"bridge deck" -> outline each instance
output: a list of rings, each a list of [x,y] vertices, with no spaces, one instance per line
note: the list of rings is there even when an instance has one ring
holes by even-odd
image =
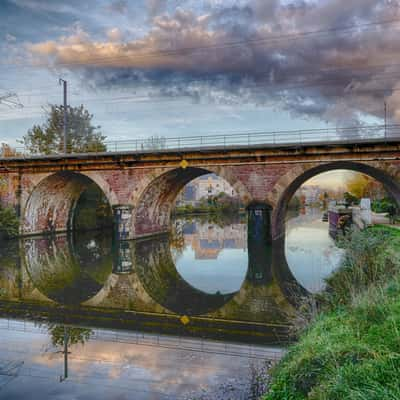
[[[54,154],[31,154],[11,155],[7,157],[0,157],[0,162],[5,161],[8,163],[15,161],[33,160],[56,160],[79,159],[125,156],[168,155],[173,155],[178,154],[182,155],[195,152],[200,153],[208,153],[231,152],[241,151],[247,153],[260,150],[274,150],[278,152],[282,150],[297,150],[313,148],[328,148],[347,147],[371,145],[383,145],[387,144],[396,145],[400,145],[400,135],[399,137],[344,139],[332,141],[312,141],[300,143],[295,142],[283,143],[265,143],[246,145],[235,144],[229,145],[206,146],[198,147],[186,146],[188,147],[156,148],[149,149],[106,151],[82,153]]]

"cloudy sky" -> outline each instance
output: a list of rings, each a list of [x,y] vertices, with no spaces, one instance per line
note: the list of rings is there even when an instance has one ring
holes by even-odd
[[[0,103],[0,141],[14,143],[34,124],[42,121],[46,104],[61,102],[61,87],[57,84],[60,77],[68,81],[70,105],[84,104],[94,115],[94,121],[110,139],[129,139],[159,135],[168,137],[243,131],[261,131],[356,126],[364,124],[383,123],[384,101],[388,106],[388,120],[396,124],[400,119],[400,74],[398,70],[400,63],[400,0],[134,0],[76,0],[64,1],[42,0],[0,0],[0,97],[15,92],[19,98],[9,98],[24,105],[22,109],[4,101]]]

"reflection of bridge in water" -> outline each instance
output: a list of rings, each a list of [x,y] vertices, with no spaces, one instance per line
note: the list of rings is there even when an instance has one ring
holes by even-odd
[[[228,293],[207,293],[195,287],[178,273],[171,251],[171,241],[168,235],[136,241],[124,241],[112,244],[111,235],[91,234],[70,236],[61,235],[21,240],[22,259],[0,269],[0,285],[2,292],[0,304],[1,314],[30,312],[33,316],[42,312],[54,319],[64,318],[65,312],[72,321],[118,327],[123,327],[200,336],[246,338],[271,342],[284,337],[289,317],[293,311],[292,294],[302,290],[291,275],[286,263],[274,262],[273,247],[265,245],[268,229],[266,215],[258,210],[249,215],[248,246],[248,265],[247,272],[239,290]],[[245,235],[246,225],[240,228]],[[293,290],[289,290],[289,281]]]

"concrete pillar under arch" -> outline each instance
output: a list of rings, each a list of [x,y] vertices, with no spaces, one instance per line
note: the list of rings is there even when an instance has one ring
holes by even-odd
[[[129,205],[123,205],[119,204],[121,205],[116,205],[112,206],[114,218],[115,232],[115,240],[128,240],[133,238],[132,219],[133,210],[133,206]]]

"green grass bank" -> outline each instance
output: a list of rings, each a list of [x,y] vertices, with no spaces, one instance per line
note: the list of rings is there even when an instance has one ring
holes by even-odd
[[[289,349],[288,353],[273,370],[268,393],[261,398],[268,400],[326,399],[333,400],[353,399],[357,400],[400,399],[400,229],[379,226],[360,232],[352,232],[343,242],[346,252],[342,267],[327,279],[327,289],[316,297],[317,307],[304,306],[302,312],[304,317],[298,319],[309,321],[299,335],[299,341]]]

